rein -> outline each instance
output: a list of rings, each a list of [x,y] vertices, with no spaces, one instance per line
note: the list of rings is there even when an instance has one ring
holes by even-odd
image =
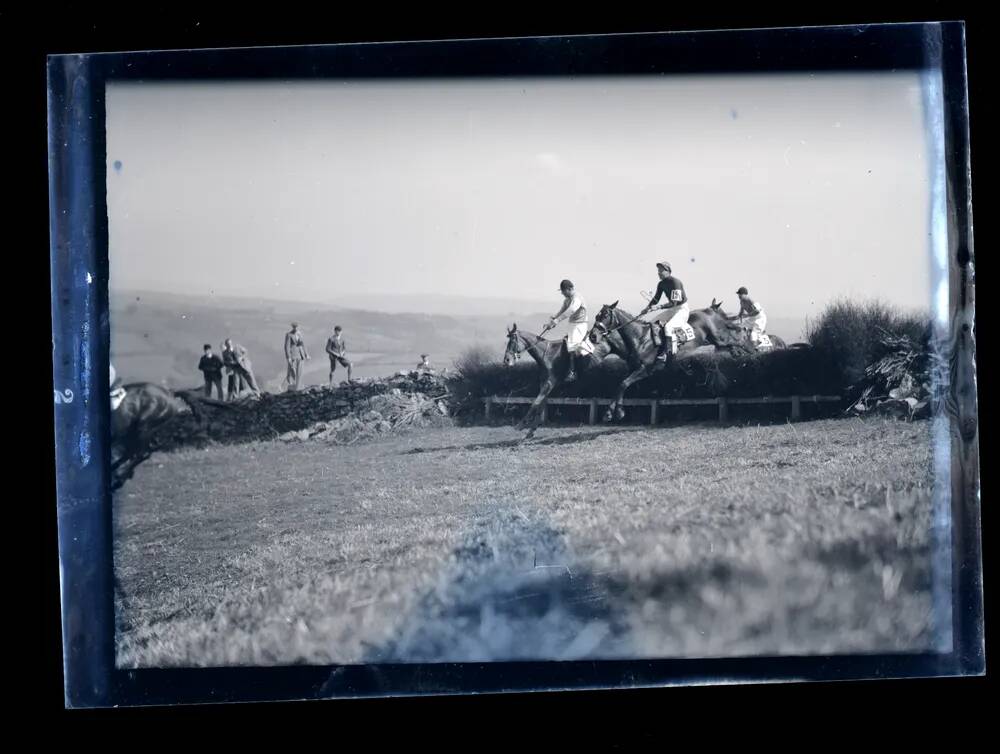
[[[633,317],[629,320],[613,328],[608,328],[603,324],[595,320],[595,324],[591,329],[591,334],[594,329],[600,327],[602,332],[601,335],[602,339],[606,338],[610,334],[619,330],[633,323],[641,320],[643,314],[641,314]]]
[[[542,343],[551,343],[555,341],[549,341],[541,337],[541,335],[533,336],[537,339],[532,343],[528,344],[526,341],[526,336],[519,331],[512,334],[516,336],[518,342],[522,344],[523,347],[517,350],[513,350],[512,353],[516,362],[524,352],[529,351],[533,347],[537,346]]]

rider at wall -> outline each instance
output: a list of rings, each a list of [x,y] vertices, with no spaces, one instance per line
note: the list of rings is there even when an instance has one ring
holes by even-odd
[[[751,342],[755,345],[759,344],[766,328],[766,314],[759,303],[752,300],[749,295],[746,287],[741,286],[737,291],[740,301],[740,309],[737,317],[741,325],[749,326]]]
[[[546,330],[555,327],[563,318],[569,317],[570,329],[566,339],[569,358],[569,370],[565,382],[571,382],[576,379],[575,364],[576,353],[582,353],[589,354],[593,352],[593,346],[586,337],[588,332],[586,304],[581,296],[575,292],[575,288],[571,280],[563,279],[560,285],[560,291],[564,297],[564,303],[558,312],[551,318]]]
[[[668,263],[662,262],[656,264],[660,280],[654,296],[640,314],[640,320],[649,324],[652,341],[657,344],[656,327],[658,323],[667,337],[660,339],[657,361],[665,361],[668,343],[672,354],[676,354],[678,347],[677,329],[682,329],[687,325],[690,312],[687,296],[682,282],[671,274],[672,270]],[[664,304],[658,304],[662,296],[666,299]]]

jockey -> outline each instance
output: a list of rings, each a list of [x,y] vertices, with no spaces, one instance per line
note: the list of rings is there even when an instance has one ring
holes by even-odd
[[[759,303],[754,301],[749,297],[747,288],[741,286],[736,293],[740,299],[740,309],[737,317],[740,324],[750,331],[750,341],[756,345],[760,342],[765,330],[767,321],[766,315]]]
[[[569,280],[563,279],[560,285],[560,291],[564,297],[564,302],[557,314],[552,317],[543,332],[554,327],[563,319],[568,316],[570,327],[566,340],[569,357],[569,370],[565,382],[571,382],[576,379],[575,364],[576,353],[583,353],[588,354],[593,352],[593,347],[586,337],[588,330],[586,305],[582,297],[576,293],[573,283]]]
[[[667,336],[660,340],[656,361],[666,361],[668,343],[672,354],[677,354],[678,344],[675,330],[683,328],[687,325],[690,312],[688,301],[684,287],[680,280],[672,276],[670,264],[661,262],[656,265],[660,279],[654,296],[640,314],[639,319],[649,324],[653,343],[657,344],[656,333],[656,325],[659,325]],[[657,304],[662,296],[667,300],[664,304]]]

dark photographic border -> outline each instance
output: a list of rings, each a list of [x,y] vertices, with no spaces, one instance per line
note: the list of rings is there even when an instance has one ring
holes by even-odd
[[[549,690],[613,689],[687,684],[983,675],[985,669],[979,493],[979,443],[975,378],[973,261],[965,30],[960,22],[731,31],[684,32],[145,52],[50,56],[48,68],[51,275],[58,515],[66,707],[92,707]],[[938,70],[942,71],[952,338],[950,399],[953,652],[948,653],[600,661],[119,670],[115,668],[112,515],[107,387],[110,340],[108,313],[108,226],[106,200],[105,83],[110,80],[159,81],[570,76],[833,71]]]

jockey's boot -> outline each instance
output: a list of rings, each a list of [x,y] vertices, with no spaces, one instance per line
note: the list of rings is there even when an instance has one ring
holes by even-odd
[[[577,377],[575,369],[575,355],[573,352],[569,352],[569,370],[565,382],[571,382],[575,381]]]
[[[657,332],[657,323],[650,323],[649,325],[651,342],[655,345],[659,346],[661,341],[658,337]]]
[[[664,332],[661,337],[661,341],[659,345],[658,352],[655,361],[659,363],[665,363],[668,357],[668,353],[675,353],[674,341],[672,337],[668,337]]]

